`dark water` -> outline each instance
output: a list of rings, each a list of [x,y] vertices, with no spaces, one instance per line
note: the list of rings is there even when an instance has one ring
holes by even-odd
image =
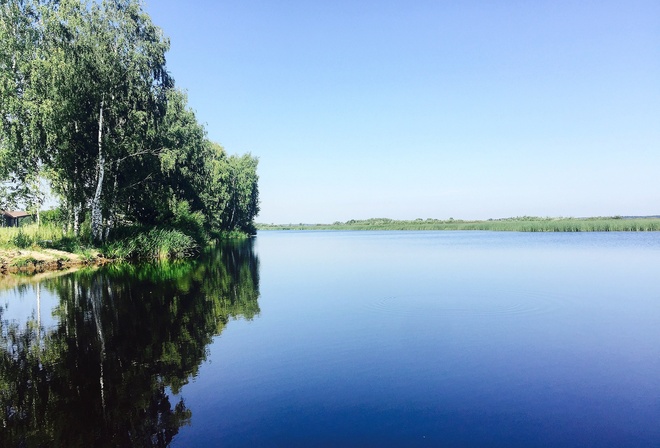
[[[219,248],[197,262],[166,265],[122,266],[64,276],[0,292],[2,335],[0,374],[0,439],[5,446],[395,446],[570,446],[617,447],[660,446],[660,233],[603,233],[547,234],[479,232],[261,232],[254,243]]]

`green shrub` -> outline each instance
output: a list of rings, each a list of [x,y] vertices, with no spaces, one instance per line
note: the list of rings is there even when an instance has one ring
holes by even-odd
[[[32,238],[22,231],[22,229],[19,229],[18,233],[11,239],[11,243],[17,247],[24,249],[32,246],[33,242]]]
[[[205,243],[209,238],[209,237],[205,229],[205,216],[199,211],[191,212],[189,202],[182,200],[178,201],[172,201],[170,207],[174,216],[170,223],[172,227],[190,236],[199,244]]]
[[[52,225],[62,228],[66,223],[66,216],[61,208],[54,208],[56,209],[42,211],[40,214],[41,225]]]

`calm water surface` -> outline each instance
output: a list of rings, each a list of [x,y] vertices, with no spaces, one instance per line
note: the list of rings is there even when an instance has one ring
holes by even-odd
[[[5,445],[50,446],[498,446],[660,446],[660,233],[604,233],[548,234],[450,231],[446,232],[260,232],[253,243],[218,248],[193,263],[114,267],[91,272],[80,272],[1,291],[0,439]]]

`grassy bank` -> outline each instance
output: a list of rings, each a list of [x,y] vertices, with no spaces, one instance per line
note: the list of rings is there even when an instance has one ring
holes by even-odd
[[[78,237],[70,233],[63,233],[60,227],[53,225],[46,225],[38,226],[34,224],[17,228],[0,228],[0,249],[11,250],[36,250],[53,249],[70,253],[86,258],[100,254],[106,258],[118,258],[122,259],[137,258],[172,258],[189,256],[199,247],[193,238],[179,231],[174,230],[133,228],[123,230],[107,242],[100,245],[94,245],[87,231],[83,230]]]
[[[31,273],[63,269],[84,265],[101,264],[116,260],[132,260],[185,258],[197,255],[201,247],[211,243],[206,235],[194,237],[176,229],[129,227],[115,230],[108,241],[100,245],[93,245],[88,229],[83,228],[77,237],[70,233],[63,233],[61,227],[55,224],[47,224],[39,226],[32,224],[17,228],[11,227],[0,228],[0,273],[26,272]],[[245,234],[237,232],[215,235],[220,239],[229,239],[246,238]]]
[[[633,218],[611,217],[577,218],[557,218],[517,217],[513,218],[481,221],[419,219],[412,221],[393,220],[385,218],[380,218],[364,220],[352,220],[345,222],[336,222],[332,224],[291,224],[285,225],[257,224],[257,230],[405,230],[480,230],[503,231],[540,232],[583,232],[606,231],[660,231],[660,218],[655,217]]]
[[[246,234],[238,231],[218,233],[212,237],[191,225],[187,232],[174,228],[163,228],[138,226],[126,227],[113,230],[108,241],[98,245],[93,244],[88,227],[83,226],[78,236],[63,232],[61,226],[53,223],[47,223],[40,226],[33,224],[18,227],[0,227],[0,272],[31,271],[67,267],[78,264],[94,264],[107,262],[112,260],[161,259],[187,258],[198,254],[200,248],[217,240],[247,238]]]

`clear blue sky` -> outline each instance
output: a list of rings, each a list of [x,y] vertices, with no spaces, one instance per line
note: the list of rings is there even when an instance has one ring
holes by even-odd
[[[553,216],[637,215],[660,214],[660,1],[449,1],[257,0],[213,1],[147,0],[146,10],[172,41],[167,64],[179,87],[188,91],[190,105],[207,128],[210,139],[222,144],[229,153],[251,153],[259,157],[261,212],[256,221],[268,223],[330,222],[373,217],[482,219],[526,215]]]

